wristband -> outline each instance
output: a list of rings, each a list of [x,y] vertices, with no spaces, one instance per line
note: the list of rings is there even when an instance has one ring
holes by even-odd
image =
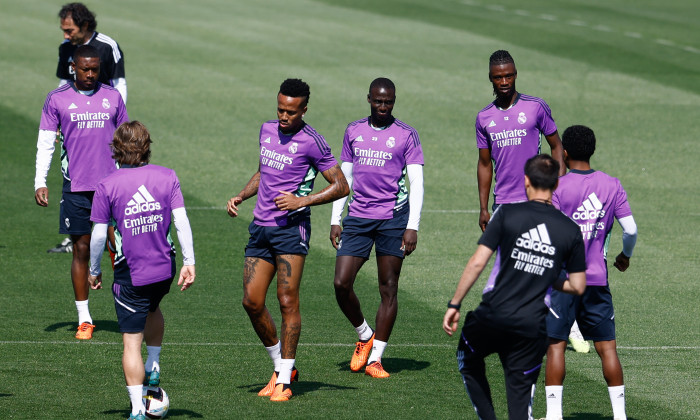
[[[461,302],[460,304],[452,304],[450,299],[449,301],[448,299],[447,307],[450,308],[458,310],[460,310],[461,306]]]

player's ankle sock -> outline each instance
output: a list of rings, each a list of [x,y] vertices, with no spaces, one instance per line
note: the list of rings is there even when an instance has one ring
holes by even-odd
[[[87,322],[91,324],[93,323],[92,319],[90,315],[88,304],[88,299],[83,301],[75,301],[75,303],[78,314],[79,322],[78,320],[79,325],[83,323]]]
[[[140,412],[145,414],[146,410],[142,399],[143,395],[143,385],[134,385],[132,386],[126,386],[129,396],[131,402],[132,408],[131,414],[135,415]]]
[[[291,384],[291,377],[293,366],[294,368],[295,359],[280,359],[280,367],[276,383],[278,384],[282,383],[283,384]]]
[[[145,365],[145,370],[149,372],[154,371],[160,371],[159,364],[159,358],[161,351],[161,346],[147,346],[147,350],[148,354],[147,359]]]
[[[374,332],[372,329],[368,324],[366,320],[363,320],[363,322],[360,326],[355,328],[356,332],[358,333],[359,341],[363,342],[367,342],[372,336]]]
[[[381,359],[384,351],[387,345],[387,342],[381,341],[375,338],[373,342],[372,350],[368,360],[367,365],[373,363]]]
[[[546,420],[558,420],[563,418],[562,411],[562,403],[563,385],[557,386],[545,386],[547,413]]]
[[[611,402],[613,413],[613,418],[617,420],[627,420],[625,409],[625,392],[624,385],[608,387],[609,394]]]
[[[280,369],[281,353],[281,345],[279,340],[275,345],[269,347],[265,347],[269,355],[273,362],[274,366],[274,371],[278,373]]]

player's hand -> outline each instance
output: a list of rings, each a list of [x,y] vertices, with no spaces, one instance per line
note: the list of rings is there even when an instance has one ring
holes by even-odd
[[[479,220],[479,225],[483,233],[490,219],[490,215],[488,211],[489,210],[482,210],[480,211]]]
[[[238,215],[238,208],[237,206],[243,201],[241,197],[237,196],[230,199],[227,204],[227,210],[228,214],[232,217],[237,217]]]
[[[48,188],[44,187],[39,187],[35,192],[35,198],[36,204],[43,207],[47,207],[48,205],[48,197],[49,195]]]
[[[416,248],[417,244],[417,231],[412,229],[406,229],[403,236],[402,241],[402,245],[401,249],[403,250],[403,255],[406,256],[410,255]]]
[[[452,308],[448,308],[444,316],[442,328],[451,337],[455,331],[456,333],[458,326],[458,322],[460,318],[460,314],[459,310]]]
[[[279,210],[284,211],[293,211],[303,207],[302,200],[304,200],[300,197],[298,197],[291,193],[286,191],[280,190],[279,193],[282,194],[274,198],[275,204]]]
[[[178,281],[178,286],[181,286],[181,292],[187,289],[194,283],[196,275],[195,274],[195,265],[184,265],[181,270]]]
[[[88,275],[88,282],[92,290],[97,290],[102,288],[102,275],[101,273],[96,276],[90,275]]]
[[[625,255],[621,251],[621,253],[617,255],[614,265],[614,267],[618,269],[621,273],[622,272],[626,271],[630,264],[630,258]]]
[[[334,248],[337,250],[339,246],[340,236],[341,238],[342,228],[338,225],[331,225],[330,234],[329,238]]]

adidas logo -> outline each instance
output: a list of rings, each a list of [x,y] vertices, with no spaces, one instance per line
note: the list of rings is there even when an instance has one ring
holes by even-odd
[[[358,142],[363,142],[364,140],[361,135],[359,136],[353,141]]]
[[[496,124],[492,119],[490,123],[489,123],[488,127],[492,127],[496,126]]]
[[[547,396],[548,399],[553,399],[557,397],[552,393]]]
[[[147,211],[161,210],[161,204],[156,201],[146,188],[145,185],[141,185],[136,193],[132,197],[132,198],[127,204],[125,211],[125,215],[132,215]]]
[[[268,137],[262,142],[265,143],[269,144],[271,143],[271,139],[272,138]]]
[[[516,245],[523,248],[529,249],[533,251],[540,252],[550,255],[554,255],[556,248],[552,246],[549,234],[544,223],[542,223],[522,234],[516,241]]]
[[[603,205],[598,198],[595,193],[591,193],[583,202],[581,206],[578,207],[576,212],[573,213],[572,218],[575,220],[585,220],[596,219],[605,215],[605,211],[601,209],[603,209]]]
[[[70,109],[76,109],[78,108],[77,105],[74,104],[74,103],[70,103],[72,104],[67,108]]]

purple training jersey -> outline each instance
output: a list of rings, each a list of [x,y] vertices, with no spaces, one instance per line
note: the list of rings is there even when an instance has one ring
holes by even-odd
[[[286,226],[289,212],[279,210],[275,204],[274,198],[281,195],[281,191],[289,192],[297,196],[308,196],[313,189],[314,181],[318,173],[327,170],[338,164],[323,136],[318,133],[310,126],[305,124],[301,130],[292,135],[285,135],[278,130],[278,120],[272,120],[264,123],[261,127],[259,140],[260,144],[260,178],[257,201],[254,211],[254,223],[261,226]],[[305,210],[300,208],[294,212]]]
[[[553,195],[552,201],[554,205],[578,224],[583,236],[585,245],[587,266],[586,275],[587,285],[596,286],[607,286],[607,270],[606,257],[609,240],[613,225],[614,218],[618,219],[632,215],[625,191],[619,180],[602,172],[593,170],[583,171],[573,170],[559,179],[559,184]]]
[[[341,156],[341,160],[353,163],[353,194],[350,202],[348,214],[355,217],[384,220],[393,218],[393,212],[408,204],[408,190],[406,186],[406,166],[410,164],[424,164],[424,158],[418,134],[412,127],[396,119],[386,128],[376,129],[371,126],[368,117],[349,124],[345,132]]]
[[[184,201],[176,173],[171,169],[154,165],[147,165],[139,167],[123,167],[105,178],[98,184],[92,206],[91,220],[96,223],[108,223],[115,220],[116,255],[115,260],[115,282],[119,283],[124,278],[117,273],[123,269],[127,269],[133,286],[141,286],[171,278],[175,274],[174,267],[175,248],[170,234],[172,209],[184,207]]]
[[[72,81],[54,90],[48,94],[43,108],[39,129],[53,131],[60,129],[63,135],[61,155],[62,159],[62,171],[65,179],[70,182],[70,191],[95,191],[98,181],[116,170],[110,146],[114,132],[119,125],[128,121],[128,115],[120,93],[112,87],[97,82],[94,92],[89,95],[80,94]]]
[[[476,129],[477,147],[481,149],[490,149],[492,160],[494,164],[495,182],[494,193],[496,204],[505,204],[523,201],[527,200],[524,184],[524,167],[527,160],[540,152],[542,134],[547,136],[553,134],[557,129],[549,108],[545,101],[539,98],[519,93],[514,104],[506,110],[501,109],[492,103],[480,111],[477,116],[475,125]]]

